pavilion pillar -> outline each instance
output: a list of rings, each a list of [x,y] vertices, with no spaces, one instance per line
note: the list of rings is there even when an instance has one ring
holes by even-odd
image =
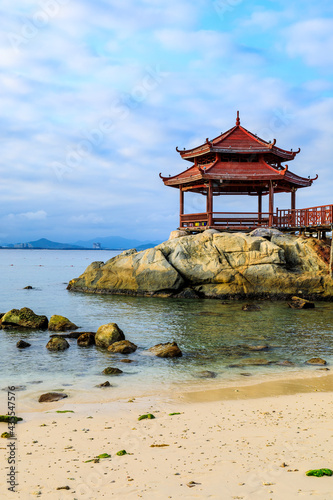
[[[207,212],[208,222],[208,226],[212,226],[213,224],[213,197],[212,180],[209,180],[209,183],[207,195]]]
[[[269,227],[272,227],[273,225],[273,221],[274,203],[274,188],[273,183],[274,182],[270,181],[269,188]]]
[[[291,209],[294,210],[296,209],[296,191],[294,188],[291,192]]]
[[[262,192],[258,192],[258,220],[259,224],[261,224],[262,216]]]
[[[296,202],[296,190],[294,187],[291,192],[291,219],[292,219],[291,223],[294,227],[296,224],[295,216]]]
[[[180,186],[180,222],[179,227],[182,227],[182,216],[184,213],[184,192],[182,188],[182,186]]]

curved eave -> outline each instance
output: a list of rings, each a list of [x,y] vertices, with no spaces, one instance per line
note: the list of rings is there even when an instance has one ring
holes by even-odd
[[[252,168],[254,167],[258,170],[255,172],[252,171],[247,173],[243,171],[244,163],[241,171],[237,173],[237,164],[233,162],[222,164],[223,171],[215,171],[222,165],[217,162],[213,162],[210,166],[207,166],[206,171],[201,171],[195,166],[179,174],[172,177],[161,177],[165,185],[173,187],[179,187],[183,185],[196,183],[198,181],[202,181],[215,180],[243,182],[245,184],[249,184],[255,182],[266,181],[282,181],[296,188],[308,187],[312,185],[314,179],[305,178],[293,173],[289,171],[287,167],[283,170],[277,170],[265,162],[261,162],[254,164],[250,164]],[[226,166],[233,168],[233,171],[226,171]]]
[[[290,183],[291,183],[296,187],[300,188],[303,187],[307,187],[311,186],[313,182],[317,177],[313,179],[305,178],[293,173],[287,170],[284,176],[284,179]]]

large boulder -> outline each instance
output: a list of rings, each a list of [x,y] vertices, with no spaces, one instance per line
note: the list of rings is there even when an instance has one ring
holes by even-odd
[[[108,348],[112,344],[121,340],[125,340],[125,336],[123,332],[116,323],[109,323],[99,327],[95,336],[95,340],[96,346],[104,348]]]
[[[164,358],[168,358],[181,357],[182,353],[178,346],[176,342],[172,342],[170,343],[158,344],[148,349],[149,351],[158,357]]]
[[[46,348],[52,351],[62,351],[67,349],[68,347],[69,349],[69,344],[66,339],[58,337],[52,337],[49,341],[46,346]]]
[[[133,251],[131,252],[127,251],[111,259],[104,264],[99,262],[91,264],[83,274],[77,279],[71,280],[68,286],[69,290],[91,291],[103,293],[123,293],[137,295],[144,295],[165,294],[179,290],[183,286],[184,282],[181,276],[168,261],[159,249],[155,248],[139,252]]]
[[[107,350],[110,352],[114,353],[129,354],[134,352],[137,350],[137,346],[133,343],[127,340],[121,340],[123,341],[118,341],[113,343],[109,346]]]
[[[210,298],[228,298],[263,297],[288,298],[301,292],[304,298],[328,298],[333,296],[333,281],[328,274],[327,252],[324,244],[316,239],[285,235],[275,230],[256,231],[250,234],[219,232],[215,230],[207,230],[199,234],[186,236],[177,232],[167,241],[151,249],[139,252],[133,249],[122,253],[106,262],[96,262],[90,265],[80,277],[70,281],[68,290],[101,293],[195,298],[196,296]]]
[[[16,328],[20,327],[32,329],[47,329],[48,325],[48,320],[46,316],[42,315],[38,315],[34,313],[31,309],[25,307],[21,309],[12,309],[3,315],[1,325],[3,329],[12,328]]]
[[[51,331],[62,331],[75,330],[79,327],[73,323],[67,318],[63,316],[59,315],[52,315],[49,321],[48,328]]]

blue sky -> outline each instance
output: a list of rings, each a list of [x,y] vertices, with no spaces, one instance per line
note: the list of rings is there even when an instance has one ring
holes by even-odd
[[[192,147],[232,127],[239,108],[242,125],[267,140],[277,139],[277,145],[286,149],[301,147],[302,151],[290,165],[290,170],[305,177],[320,175],[312,187],[299,191],[297,201],[298,208],[333,203],[332,184],[333,88],[333,5],[327,1],[309,1],[182,0],[163,2],[159,0],[38,0],[3,0],[0,9],[0,110],[1,132],[0,185],[0,243],[34,240],[41,237],[64,242],[111,235],[156,240],[165,239],[178,224],[178,191],[164,186],[158,174],[173,175],[186,167],[174,147]],[[215,205],[217,210],[255,210],[255,200],[236,197],[220,197]],[[204,206],[204,197],[187,195],[186,211],[201,211]],[[279,208],[289,208],[289,195],[277,195],[275,201]]]

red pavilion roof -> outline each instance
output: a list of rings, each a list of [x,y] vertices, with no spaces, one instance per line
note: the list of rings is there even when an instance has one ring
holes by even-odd
[[[300,150],[294,152],[275,147],[276,142],[275,138],[272,143],[266,141],[258,137],[240,125],[239,115],[237,115],[236,125],[231,129],[210,141],[206,138],[206,142],[199,146],[188,150],[180,150],[176,148],[182,158],[192,162],[195,157],[212,152],[227,153],[260,153],[267,154],[271,157],[275,157],[279,161],[293,160]]]

